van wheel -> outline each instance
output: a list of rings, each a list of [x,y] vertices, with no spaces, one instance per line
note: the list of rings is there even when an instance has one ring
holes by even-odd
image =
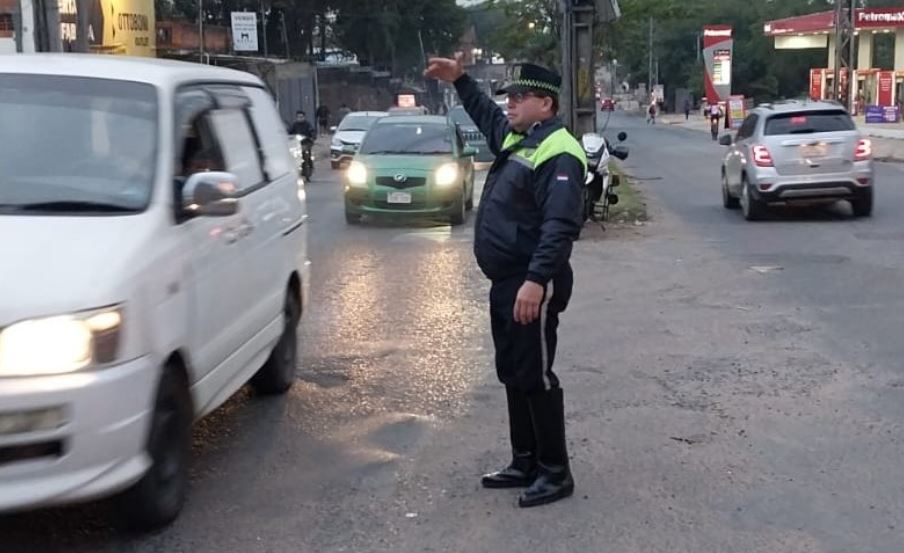
[[[128,529],[138,531],[150,531],[167,525],[176,518],[184,506],[189,486],[188,465],[191,443],[191,427],[193,420],[193,409],[188,384],[179,371],[167,366],[164,370],[158,389],[146,449],[152,463],[150,468],[138,482],[116,499],[121,525]]]
[[[289,390],[295,379],[298,357],[297,330],[301,309],[295,293],[290,288],[287,292],[284,307],[284,325],[282,335],[265,363],[252,379],[250,383],[256,392],[263,395],[269,395],[282,394]]]
[[[855,217],[868,217],[871,215],[873,204],[873,189],[867,189],[862,196],[858,199],[850,201],[852,207],[853,213]]]

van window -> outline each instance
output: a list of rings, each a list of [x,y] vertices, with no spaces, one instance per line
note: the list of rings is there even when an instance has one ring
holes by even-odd
[[[292,158],[288,150],[289,139],[279,115],[275,108],[274,100],[267,91],[257,88],[246,88],[245,92],[253,102],[250,112],[255,131],[261,146],[263,155],[266,174],[272,180],[291,173],[293,166]]]
[[[818,111],[810,111],[786,113],[775,115],[766,120],[764,135],[777,135],[806,134],[855,130],[855,125],[848,113],[842,110],[822,110]]]
[[[224,109],[211,112],[209,118],[213,131],[220,146],[225,162],[227,171],[237,176],[239,192],[258,186],[265,181],[261,166],[256,142],[249,125],[248,116],[244,111],[236,109]]]

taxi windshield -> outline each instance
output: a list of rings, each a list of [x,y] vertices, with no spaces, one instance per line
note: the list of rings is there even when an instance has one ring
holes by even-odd
[[[0,178],[0,213],[87,212],[110,214],[142,211],[149,203],[156,167],[158,114],[156,91],[151,85],[106,79],[93,78],[12,74],[0,79]]]

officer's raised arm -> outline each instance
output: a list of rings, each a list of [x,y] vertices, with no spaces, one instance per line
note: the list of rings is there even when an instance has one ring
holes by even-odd
[[[480,91],[475,81],[465,72],[461,62],[462,55],[459,51],[454,59],[444,58],[431,58],[424,76],[453,83],[464,108],[486,138],[491,151],[498,155],[502,149],[503,141],[511,129],[504,111],[491,99],[487,95]]]

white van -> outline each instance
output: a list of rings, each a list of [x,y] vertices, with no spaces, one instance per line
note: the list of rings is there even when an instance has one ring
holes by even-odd
[[[214,410],[249,380],[257,393],[274,394],[286,392],[293,383],[297,360],[296,329],[306,302],[309,282],[304,189],[288,149],[285,128],[263,83],[250,74],[186,63],[64,54],[0,56],[0,383],[0,513],[61,504],[118,494],[124,522],[141,529],[161,526],[176,518],[185,500],[192,422]]]

